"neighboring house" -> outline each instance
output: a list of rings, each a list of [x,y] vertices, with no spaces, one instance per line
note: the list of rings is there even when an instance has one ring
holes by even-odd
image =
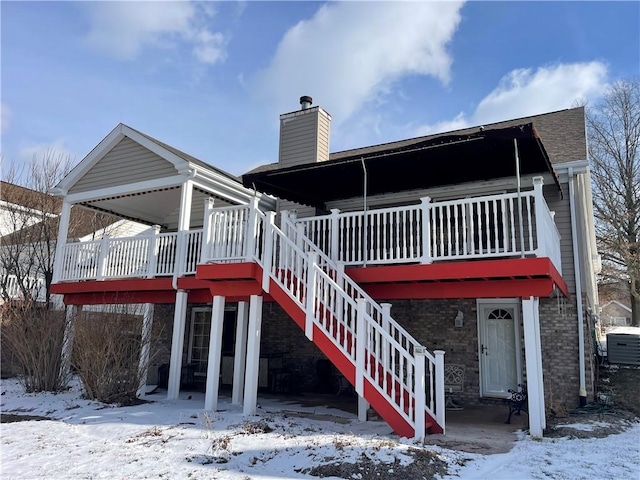
[[[330,115],[303,96],[302,109],[281,116],[279,162],[258,168],[237,178],[120,123],[57,187],[55,192],[63,201],[53,292],[63,294],[70,318],[84,305],[117,302],[124,294],[129,302],[145,304],[145,329],[170,314],[167,343],[152,348],[168,350],[167,397],[178,398],[182,381],[200,381],[206,391],[204,408],[216,410],[220,383],[232,385],[232,402],[243,403],[245,415],[255,413],[258,388],[321,390],[329,380],[327,358],[358,393],[361,417],[370,404],[400,435],[421,438],[428,432],[445,432],[445,366],[462,365],[465,383],[456,400],[472,406],[501,404],[519,384],[527,385],[530,434],[542,436],[547,411],[575,407],[593,398],[595,365],[590,333],[598,302],[595,280],[599,259],[596,251],[583,108],[577,108],[337,153],[329,153]],[[97,242],[65,243],[71,205],[77,205],[155,226],[153,235]]]
[[[612,300],[601,306],[600,316],[601,322],[603,326],[630,326],[631,324],[632,311],[630,307],[616,300]]]
[[[14,184],[2,181],[0,185],[0,304],[10,300],[22,300],[27,295],[39,303],[46,302],[47,276],[51,279],[58,225],[58,218],[62,205],[61,200],[46,193],[40,192]],[[111,236],[133,236],[148,230],[147,226],[109,215],[101,214],[86,209],[76,208],[70,223],[68,240],[85,242],[102,238],[107,233]],[[62,306],[62,297],[54,295],[51,299],[54,306]]]

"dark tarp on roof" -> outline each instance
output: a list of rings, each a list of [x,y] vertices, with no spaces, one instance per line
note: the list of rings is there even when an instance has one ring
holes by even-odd
[[[443,135],[406,146],[322,162],[289,167],[281,169],[275,168],[258,169],[242,176],[244,186],[281,198],[324,209],[326,202],[363,196],[363,161],[366,166],[368,183],[366,192],[369,196],[395,192],[516,176],[514,140],[517,139],[521,176],[553,172],[553,168],[543,145],[532,123],[511,127],[480,131],[465,135]]]

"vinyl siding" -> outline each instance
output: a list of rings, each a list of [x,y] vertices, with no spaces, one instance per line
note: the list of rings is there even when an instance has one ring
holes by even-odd
[[[317,107],[285,115],[281,118],[279,162],[281,167],[285,167],[327,160],[329,156],[329,136],[330,120],[324,111]]]
[[[70,189],[69,193],[76,193],[166,177],[176,175],[177,171],[172,164],[129,138],[125,137],[101,159]]]
[[[569,197],[569,189],[568,184],[561,184],[563,194],[562,199],[557,195],[555,187],[547,186],[544,187],[544,195],[550,210],[555,212],[555,222],[561,237],[560,242],[561,248],[562,270],[562,275],[566,283],[571,294],[575,294],[575,280],[573,260],[573,249],[571,223],[571,213]]]

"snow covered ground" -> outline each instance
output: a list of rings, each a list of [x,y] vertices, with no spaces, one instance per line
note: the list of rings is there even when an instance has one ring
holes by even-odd
[[[474,479],[640,479],[640,423],[623,432],[602,438],[547,438],[537,441],[520,434],[511,451],[505,454],[479,455],[429,445],[421,446],[408,439],[398,439],[384,422],[359,423],[353,415],[320,407],[301,407],[276,401],[262,402],[259,416],[244,418],[240,408],[221,398],[218,413],[203,412],[201,398],[194,395],[173,401],[164,400],[164,394],[149,395],[152,402],[130,407],[114,407],[82,399],[79,385],[62,394],[25,394],[15,379],[1,380],[1,409],[3,415],[14,414],[49,417],[53,420],[1,423],[0,475],[1,479],[184,479],[255,480],[317,478],[306,473],[311,467],[347,462],[368,462],[383,467],[378,479],[449,478]],[[418,451],[429,454],[422,475],[402,469],[416,460]],[[600,428],[603,424],[581,422],[567,426],[578,432]],[[373,478],[355,470],[345,478],[364,479]],[[432,474],[439,468],[447,473],[439,477]]]

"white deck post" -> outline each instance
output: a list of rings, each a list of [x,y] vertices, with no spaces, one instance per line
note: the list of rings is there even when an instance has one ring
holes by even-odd
[[[364,396],[364,384],[365,362],[367,335],[368,335],[365,315],[366,309],[366,304],[364,299],[361,298],[357,300],[357,314],[356,349],[356,358],[355,383],[356,393],[360,396]]]
[[[421,197],[422,227],[422,251],[421,264],[428,264],[432,263],[431,246],[430,206],[431,198],[429,197]]]
[[[176,295],[173,328],[171,350],[170,366],[168,384],[167,399],[177,399],[179,395],[181,377],[183,349],[185,330],[188,292],[184,290],[177,290]]]
[[[65,201],[62,206],[59,223],[58,234],[56,242],[56,249],[54,261],[54,267],[52,283],[56,283],[59,282],[62,274],[63,263],[63,256],[64,248],[66,244],[68,235],[68,230],[70,219],[71,204]]]
[[[436,421],[442,428],[445,434],[445,399],[444,376],[444,359],[445,351],[441,350],[434,350],[435,361],[435,379],[436,377],[435,388]]]
[[[528,299],[523,298],[522,302],[524,333],[526,370],[527,376],[527,391],[529,419],[529,432],[532,437],[539,438],[543,436],[544,422],[544,393],[541,381],[542,362],[539,338],[536,338],[539,327],[535,327],[539,320],[539,310],[538,300],[535,296]]]
[[[544,178],[541,176],[537,176],[532,178],[534,190],[534,207],[536,231],[536,240],[537,244],[536,253],[536,257],[545,257],[549,256],[549,252],[546,251],[546,245],[545,236],[551,232],[546,232],[544,227],[547,223],[543,220],[545,213],[545,202],[543,194],[543,190]]]
[[[212,237],[211,218],[214,208],[214,199],[209,197],[204,200],[204,207],[203,230],[202,242],[200,252],[200,258],[201,262],[206,262],[211,259],[211,247]]]
[[[177,237],[177,247],[173,279],[173,287],[177,290],[177,278],[184,274],[186,259],[186,255],[188,246],[186,240],[185,233],[190,229],[190,221],[193,192],[193,180],[187,180],[182,184],[181,191],[181,195]]]
[[[208,359],[204,410],[217,411],[218,396],[220,379],[222,343],[222,336],[224,319],[225,297],[216,295],[213,300]]]
[[[414,349],[415,373],[414,382],[415,408],[415,422],[414,439],[423,442],[426,433],[425,426],[426,389],[425,380],[425,356],[426,348],[423,346],[415,346]]]
[[[82,306],[70,305],[66,307],[65,318],[65,325],[61,355],[60,378],[64,381],[69,378],[71,370],[71,360],[75,331],[75,324],[77,317],[82,310]]]
[[[100,247],[97,268],[96,280],[103,280],[107,269],[107,264],[109,253],[109,237],[105,235],[101,238]]]
[[[248,222],[246,251],[245,254],[246,256],[245,261],[249,262],[253,261],[256,253],[256,242],[258,237],[257,220],[257,215],[259,200],[255,195],[249,202],[250,207],[249,210]]]
[[[246,374],[243,415],[252,415],[256,413],[257,405],[257,397],[259,369],[262,311],[263,298],[261,296],[253,295],[250,298],[247,351]]]
[[[339,227],[339,217],[340,209],[330,209],[331,214],[330,225],[331,225],[330,236],[331,241],[330,246],[330,251],[329,256],[334,263],[340,261],[339,240],[340,236]]]
[[[269,291],[270,275],[273,264],[273,258],[274,254],[273,249],[275,212],[268,212],[266,218],[264,234],[264,248],[263,269],[262,288],[267,294]]]
[[[151,235],[149,241],[149,247],[147,261],[148,268],[147,269],[147,278],[155,278],[157,271],[158,247],[158,237],[160,232],[161,226],[159,225],[154,225],[151,231]]]
[[[243,400],[247,349],[247,334],[248,330],[249,306],[247,302],[238,302],[236,330],[235,349],[232,394],[232,403],[237,404],[241,404]]]
[[[306,284],[305,308],[306,312],[305,321],[305,335],[309,340],[313,340],[313,328],[315,315],[316,281],[315,269],[318,262],[318,254],[311,251],[308,255],[308,260]]]
[[[150,303],[146,303],[144,306],[142,327],[141,346],[138,370],[140,373],[140,383],[137,394],[139,397],[144,395],[147,380],[149,364],[151,339],[154,310],[154,305]]]

